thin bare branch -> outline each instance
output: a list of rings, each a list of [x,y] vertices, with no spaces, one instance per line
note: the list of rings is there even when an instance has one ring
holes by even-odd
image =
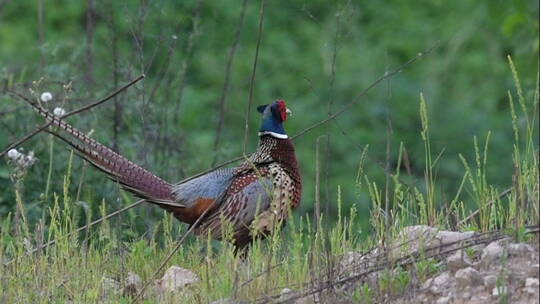
[[[242,6],[238,24],[236,28],[235,35],[231,48],[230,47],[226,65],[224,82],[221,94],[219,101],[219,114],[218,123],[216,129],[216,135],[214,143],[214,151],[216,151],[220,143],[222,128],[224,123],[225,117],[225,107],[227,95],[229,90],[229,86],[231,70],[233,62],[238,45],[241,32],[243,27],[246,7],[247,7],[247,0],[244,0]],[[218,158],[218,154],[216,153],[213,160],[212,167],[216,162]]]
[[[250,115],[253,96],[253,92],[255,83],[255,78],[258,60],[260,45],[262,37],[263,26],[264,16],[265,0],[261,0],[261,3],[259,17],[259,24],[257,41],[255,54],[250,82],[248,102],[245,119],[245,130],[244,135],[243,154],[245,157],[246,153],[248,140],[249,130],[249,119]]]
[[[407,61],[396,68],[392,70],[386,72],[358,94],[354,99],[339,110],[328,117],[314,124],[295,135],[290,139],[294,139],[305,134],[313,129],[322,125],[334,119],[345,112],[351,107],[357,103],[373,88],[383,81],[392,77],[400,73],[407,68],[412,64],[421,58],[429,54],[435,50],[438,47],[439,43],[438,41],[437,43],[425,50],[421,52],[417,53],[417,55]]]
[[[198,0],[194,13],[194,17],[192,22],[193,28],[188,38],[187,45],[185,51],[185,56],[181,64],[180,79],[178,94],[178,100],[175,113],[174,112],[175,121],[178,121],[180,113],[181,113],[180,108],[183,100],[184,90],[186,86],[187,80],[186,74],[190,65],[193,53],[193,49],[195,44],[195,37],[199,35],[200,31],[199,27],[200,23],[203,2],[202,0]]]
[[[95,27],[95,0],[87,0],[86,17],[86,68],[85,75],[86,81],[91,90],[94,84],[94,65],[93,46]]]
[[[86,111],[103,103],[111,99],[139,81],[145,77],[144,73],[138,77],[127,84],[123,86],[104,98],[98,101],[88,105],[84,106],[73,111],[67,113],[62,117],[63,119],[76,114]],[[9,150],[15,148],[28,140],[41,131],[47,128],[50,124],[52,123],[48,122],[36,128],[36,129],[19,140],[9,145],[0,153],[0,157],[4,156]],[[25,96],[15,92],[9,92],[10,94],[22,99],[28,102],[33,102]]]

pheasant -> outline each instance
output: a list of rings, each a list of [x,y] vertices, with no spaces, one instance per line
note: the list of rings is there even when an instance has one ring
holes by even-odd
[[[135,195],[172,213],[174,217],[183,222],[195,226],[193,231],[196,235],[221,240],[225,238],[232,241],[237,248],[242,248],[251,243],[255,237],[271,235],[273,231],[287,219],[289,212],[300,204],[302,183],[293,144],[283,128],[283,124],[291,113],[283,100],[278,100],[273,103],[257,107],[258,112],[262,114],[262,121],[259,133],[258,149],[236,168],[219,169],[182,183],[171,184],[96,141],[38,105],[32,104],[33,108],[51,124],[66,132],[69,138],[53,133],[68,144],[82,157]]]

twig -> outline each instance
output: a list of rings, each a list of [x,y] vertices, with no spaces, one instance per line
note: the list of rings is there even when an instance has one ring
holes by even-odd
[[[145,75],[143,74],[104,98],[94,103],[84,106],[73,111],[67,113],[62,117],[63,119],[81,112],[86,111],[107,101],[111,99],[123,91],[131,86],[145,77]],[[35,135],[49,126],[52,122],[47,122],[36,129],[19,140],[9,145],[0,153],[0,157],[4,156],[9,150],[15,148],[28,140]],[[29,98],[25,97],[25,96],[15,92],[8,92],[11,94],[24,100],[28,102],[32,102]]]
[[[347,104],[341,109],[328,117],[306,128],[297,134],[291,137],[291,139],[294,139],[305,134],[313,129],[322,125],[334,119],[345,112],[351,107],[360,101],[372,88],[376,86],[383,81],[392,77],[400,73],[422,57],[427,55],[434,51],[438,47],[439,43],[438,41],[437,43],[425,50],[421,52],[417,53],[417,55],[410,59],[393,70],[387,71],[358,94],[352,101]]]
[[[180,109],[183,99],[184,91],[187,81],[186,73],[187,73],[192,57],[195,38],[199,33],[199,24],[201,17],[203,2],[202,0],[198,0],[194,13],[193,12],[194,17],[192,21],[193,28],[188,38],[187,45],[185,51],[185,55],[183,60],[181,64],[181,69],[179,74],[180,78],[179,88],[178,93],[178,101],[176,106],[176,110],[174,114],[174,121],[178,121],[180,119],[179,116],[181,112]]]
[[[25,254],[26,256],[35,253],[52,245],[56,244],[58,240],[68,237],[76,233],[80,232],[104,221],[110,218],[120,214],[141,204],[146,200],[142,199],[138,201],[125,207],[115,211],[103,217],[93,221],[88,224],[81,227],[62,236],[60,238],[54,239],[40,246]],[[5,263],[4,266],[8,266],[22,256],[13,259]]]
[[[39,45],[41,64],[41,69],[45,69],[46,64],[45,51],[44,47],[45,43],[45,35],[44,14],[44,0],[39,0],[38,3],[38,29]]]
[[[244,136],[243,153],[244,157],[246,154],[248,138],[249,126],[249,119],[250,115],[253,96],[253,92],[254,88],[256,71],[260,46],[260,44],[262,37],[263,26],[264,14],[265,0],[261,0],[259,23],[258,34],[255,54],[250,82],[248,102],[245,119],[245,129]]]
[[[225,108],[226,100],[229,89],[230,76],[231,72],[232,65],[237,48],[241,32],[243,27],[246,7],[247,7],[247,0],[244,0],[242,6],[241,11],[232,46],[229,50],[229,52],[225,70],[225,77],[223,86],[221,94],[219,101],[219,115],[218,122],[216,130],[216,135],[214,143],[214,151],[217,151],[217,147],[219,146],[222,130],[223,125],[225,117]],[[212,165],[213,166],[217,160],[217,153],[216,153],[213,160]]]
[[[85,49],[86,53],[86,73],[85,77],[88,84],[91,90],[94,84],[94,64],[93,47],[95,28],[95,20],[94,18],[96,14],[95,9],[95,0],[87,0],[86,17],[86,45]]]

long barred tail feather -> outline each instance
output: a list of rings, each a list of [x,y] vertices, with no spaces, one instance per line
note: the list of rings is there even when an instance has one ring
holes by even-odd
[[[60,118],[54,115],[38,105],[29,102],[34,109],[42,116],[53,125],[63,130],[80,143],[76,143],[54,132],[50,132],[64,141],[72,147],[85,159],[100,170],[107,174],[110,178],[118,182],[127,190],[133,193],[137,196],[146,199],[152,203],[174,207],[183,207],[182,205],[175,203],[171,184],[122,156],[68,124]]]

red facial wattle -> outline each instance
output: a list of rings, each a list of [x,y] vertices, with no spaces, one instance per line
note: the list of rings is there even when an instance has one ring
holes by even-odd
[[[287,109],[285,101],[281,100],[278,100],[278,107],[282,122],[286,121],[287,117]]]

